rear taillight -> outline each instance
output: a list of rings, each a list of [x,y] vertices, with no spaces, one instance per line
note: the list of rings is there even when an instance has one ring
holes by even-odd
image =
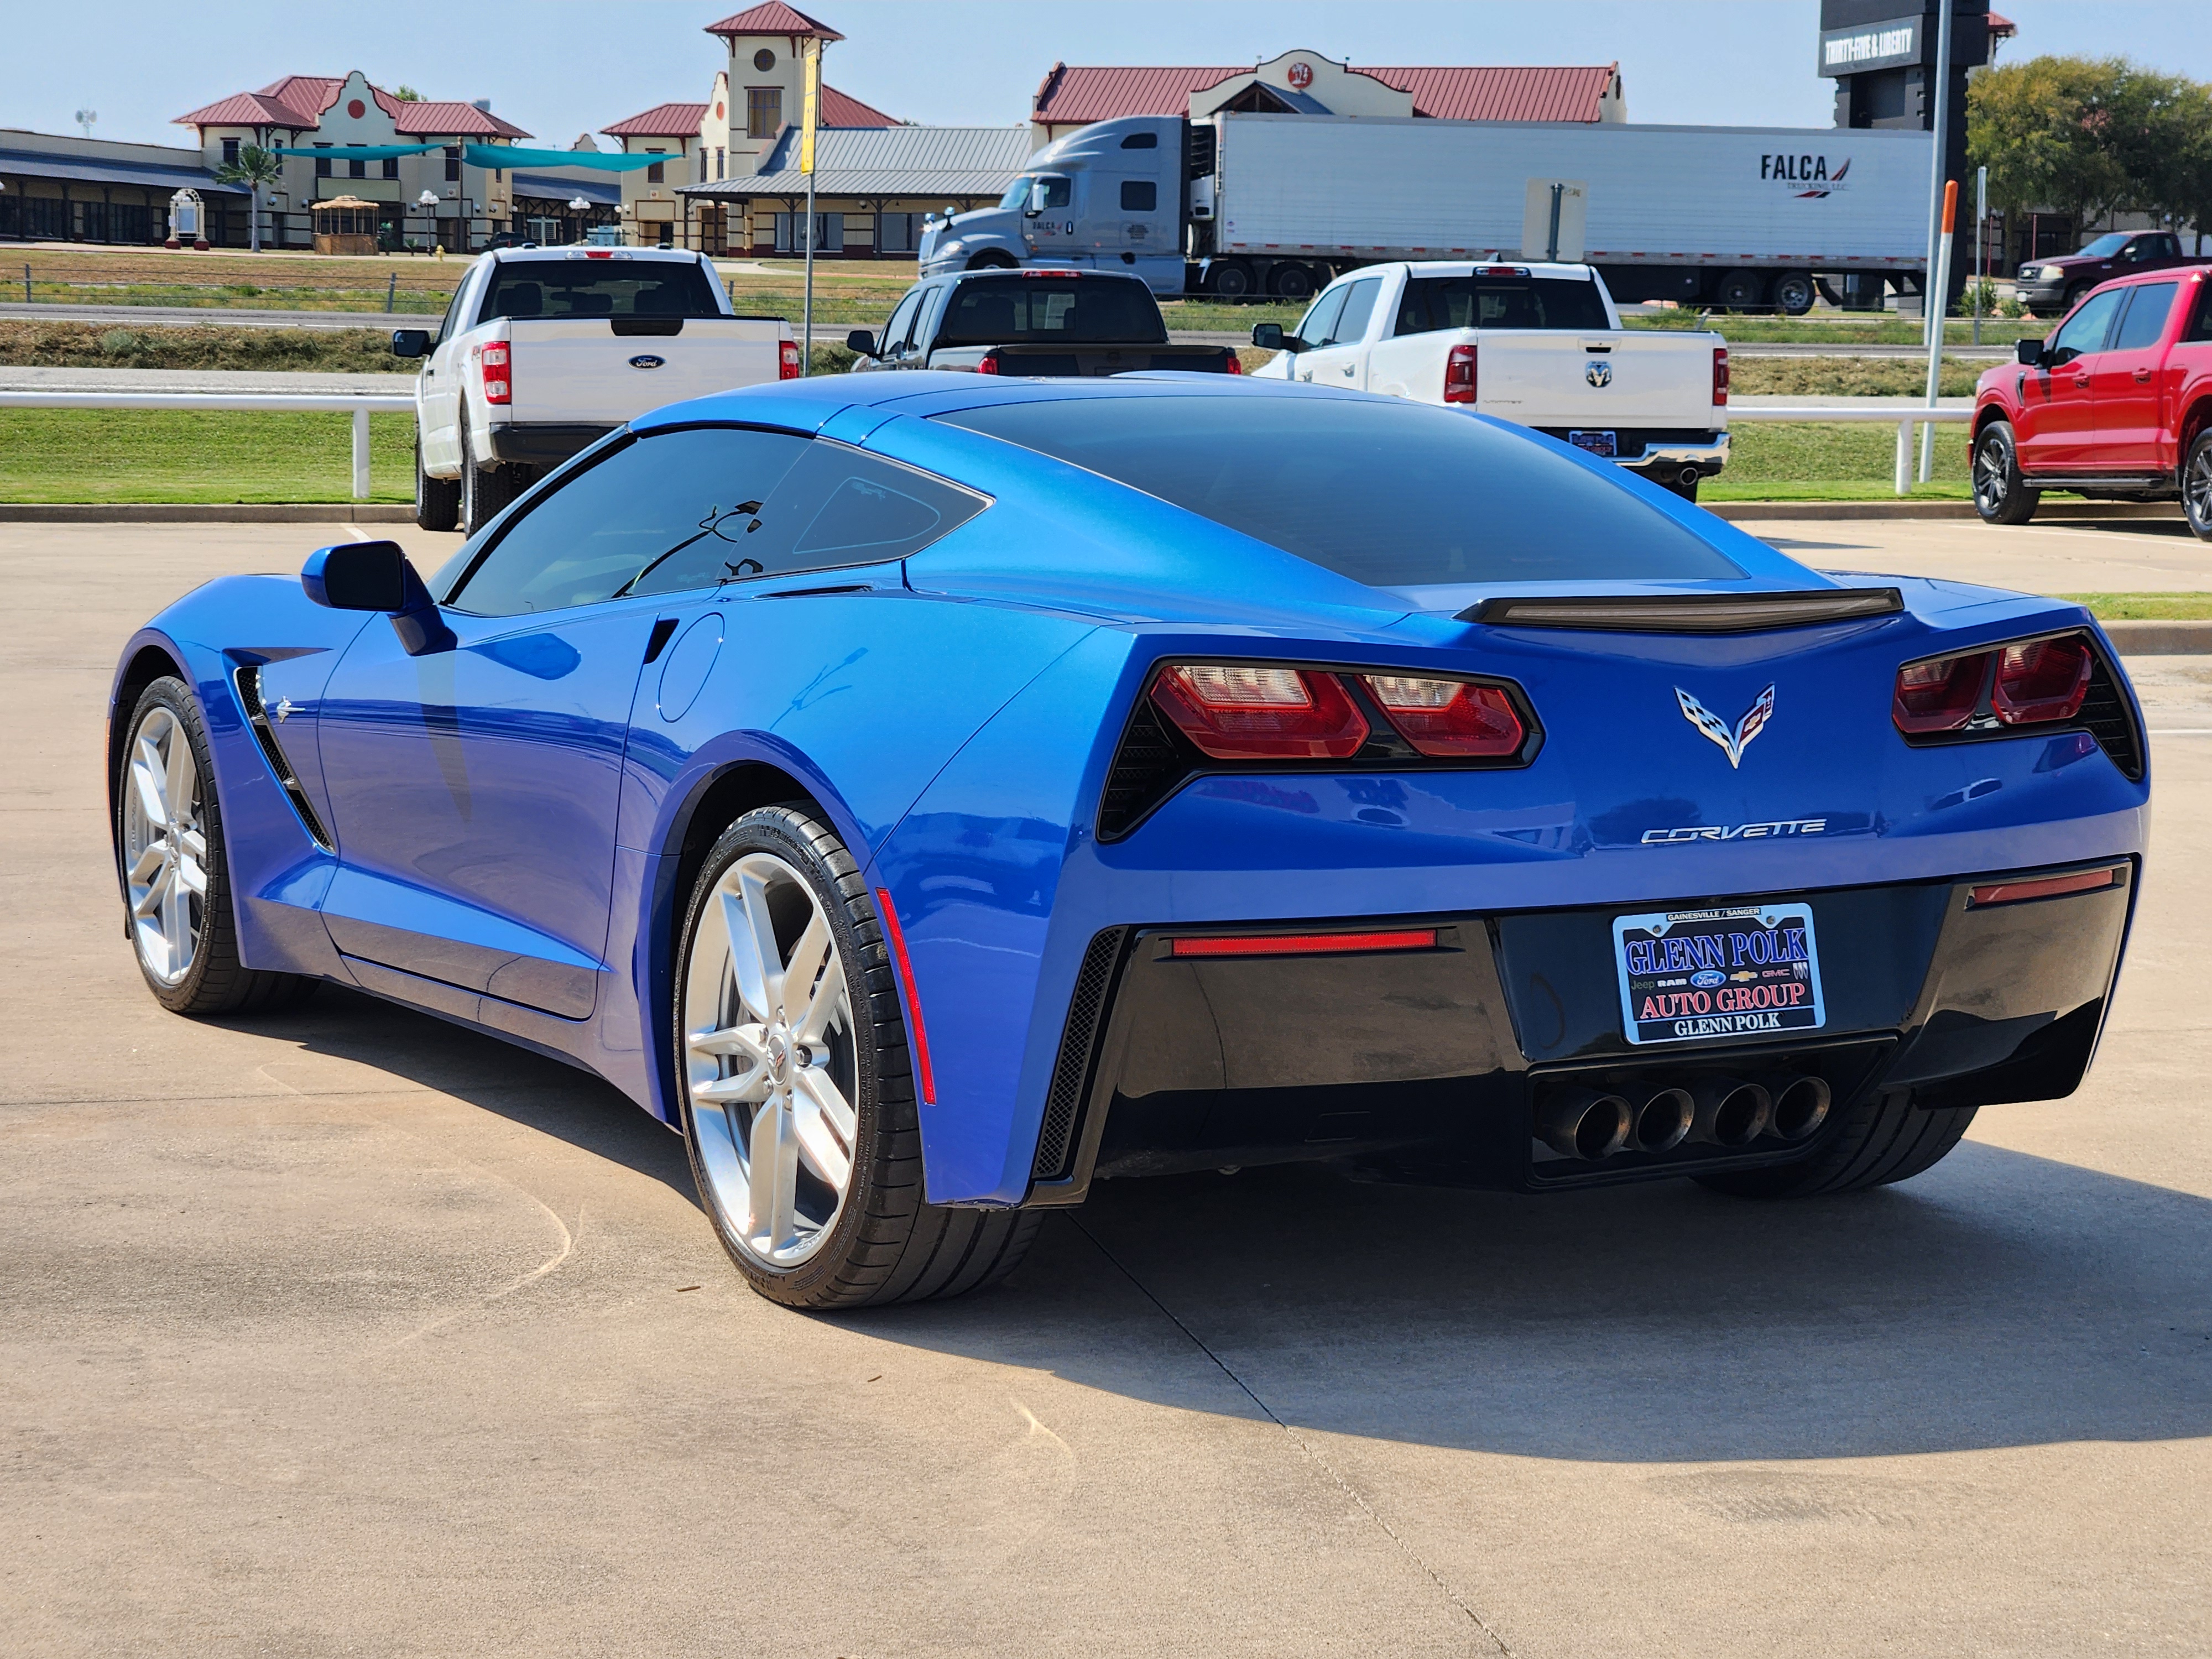
[[[797,343],[790,341],[780,342],[779,380],[793,380],[800,378],[800,364],[799,348]]]
[[[1214,759],[1341,759],[1354,755],[1366,740],[1370,727],[1334,675],[1314,671],[1252,665],[1182,665],[1164,668],[1152,684],[1152,701],[1201,752]]]
[[[1450,347],[1445,368],[1443,398],[1446,404],[1472,404],[1477,401],[1477,347],[1470,343]]]
[[[2002,724],[2016,726],[2071,720],[2079,713],[2088,687],[2093,664],[2087,641],[2076,635],[2004,647],[1999,653],[1991,696],[1992,711]]]
[[[1712,406],[1723,407],[1728,404],[1730,382],[1730,372],[1728,349],[1723,347],[1714,349],[1712,354]]]
[[[1503,757],[1518,753],[1527,731],[1506,693],[1498,687],[1446,679],[1379,675],[1363,676],[1367,690],[1404,738],[1424,756]]]
[[[1984,652],[1908,665],[1898,671],[1893,694],[1893,720],[1900,732],[1918,736],[1963,728],[1979,706],[1991,653]]]
[[[984,354],[976,365],[976,373],[995,375],[1001,374],[999,354],[994,350]]]
[[[1229,374],[1235,375],[1243,374],[1241,361],[1235,349],[1231,348],[1225,354],[1224,372]]]
[[[509,374],[510,349],[506,342],[491,342],[479,348],[479,364],[483,398],[488,404],[507,405],[511,403],[511,384]]]

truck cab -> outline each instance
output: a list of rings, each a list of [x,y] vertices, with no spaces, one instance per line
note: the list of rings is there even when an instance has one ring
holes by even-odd
[[[1041,266],[1115,270],[1141,276],[1156,294],[1180,294],[1186,285],[1183,229],[1185,123],[1178,118],[1132,117],[1098,123],[1060,138],[1036,153],[996,205],[927,222],[919,250],[921,273],[926,277],[971,270]]]

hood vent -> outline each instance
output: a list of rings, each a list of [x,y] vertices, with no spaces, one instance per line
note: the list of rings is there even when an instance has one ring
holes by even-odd
[[[1493,598],[1458,614],[1457,619],[1491,626],[1668,634],[1725,634],[1747,633],[1879,617],[1903,612],[1899,589],[1878,587],[1741,594],[1679,594]]]

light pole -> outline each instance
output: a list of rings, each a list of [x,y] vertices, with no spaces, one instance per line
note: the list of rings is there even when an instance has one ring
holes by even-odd
[[[568,201],[567,206],[579,217],[579,226],[573,237],[573,242],[580,245],[586,240],[585,229],[580,222],[589,212],[592,204],[580,195]]]
[[[419,193],[415,204],[423,210],[429,225],[428,238],[434,246],[436,240],[435,219],[435,208],[439,199],[434,191],[426,188]]]

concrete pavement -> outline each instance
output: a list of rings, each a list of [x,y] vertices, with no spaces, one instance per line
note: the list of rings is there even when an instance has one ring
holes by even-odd
[[[2212,905],[2212,737],[2159,737],[2154,862],[2115,1018],[2091,1082],[2072,1101],[1986,1109],[1954,1157],[1911,1184],[1854,1200],[1762,1208],[1675,1186],[1540,1199],[1357,1186],[1307,1171],[1105,1184],[1085,1210],[1056,1218],[1008,1287],[965,1302],[824,1320],[790,1315],[744,1291],[697,1213],[678,1143],[594,1079],[517,1050],[341,992],[282,1018],[188,1023],[144,994],[123,937],[105,844],[100,727],[114,651],[131,627],[179,591],[226,569],[286,569],[345,526],[0,526],[13,626],[0,638],[9,791],[0,819],[10,946],[0,963],[0,1649],[28,1654],[726,1655],[1895,1655],[2197,1654],[2212,1644],[2212,1028],[2196,989]],[[2154,731],[2212,730],[2212,659],[2169,658],[2146,686]],[[455,541],[402,531],[426,568]],[[1948,557],[1904,536],[1876,553]]]

